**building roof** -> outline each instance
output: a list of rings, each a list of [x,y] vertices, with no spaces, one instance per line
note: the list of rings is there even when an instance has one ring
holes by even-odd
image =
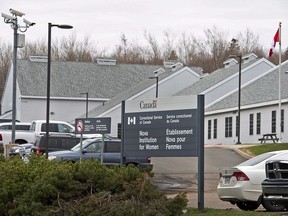
[[[279,66],[276,66],[262,75],[249,82],[241,88],[241,106],[247,106],[251,105],[255,106],[260,103],[261,105],[274,103],[274,104],[278,103],[279,99]],[[220,101],[209,107],[204,111],[209,112],[216,112],[221,110],[223,111],[234,108],[238,107],[238,91],[232,93]],[[288,98],[288,74],[284,73],[288,70],[288,60],[281,64],[281,96],[282,100]]]
[[[237,64],[238,65],[233,65],[227,68],[220,68],[213,72],[208,75],[204,76],[197,82],[177,93],[175,96],[186,95],[196,95],[201,93],[213,86],[217,84],[227,78],[239,72],[239,65]],[[258,59],[254,60],[249,62],[250,63],[244,64],[242,66],[242,70],[256,62],[260,60]]]
[[[120,93],[125,92],[125,91],[147,79],[149,76],[153,75],[153,71],[162,68],[166,71],[172,69],[168,69],[161,65],[150,65],[130,64],[100,65],[96,63],[84,62],[56,61],[58,62],[51,62],[51,82],[50,93],[51,97],[81,97],[80,92],[89,92],[89,97],[94,98],[104,98],[109,99]],[[18,60],[17,65],[17,79],[22,97],[23,96],[35,96],[46,97],[47,81],[47,62],[32,62],[29,60]],[[201,73],[201,71],[198,67],[195,71]]]
[[[118,105],[124,100],[130,99],[132,97],[143,91],[149,87],[155,84],[155,80],[150,79],[146,79],[134,86],[118,94],[110,100],[106,102],[103,106],[99,106],[89,112],[90,117],[91,116],[98,116]],[[168,70],[166,69],[167,72],[162,73],[158,75],[159,79],[159,83],[160,82],[171,75],[181,71],[182,70],[186,69],[190,70],[194,72],[200,76],[203,69],[199,68],[191,68],[185,67],[176,71]]]

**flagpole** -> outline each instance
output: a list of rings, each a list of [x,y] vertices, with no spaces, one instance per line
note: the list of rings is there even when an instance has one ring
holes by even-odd
[[[282,142],[281,129],[282,124],[281,119],[281,54],[282,56],[281,51],[281,22],[279,22],[279,67],[278,65],[279,69],[279,91],[278,89],[279,95],[279,106],[278,123],[279,127],[278,128],[278,134],[279,138],[278,143],[281,143]]]

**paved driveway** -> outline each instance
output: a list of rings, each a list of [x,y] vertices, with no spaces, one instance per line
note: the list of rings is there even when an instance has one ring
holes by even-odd
[[[152,180],[156,184],[163,190],[172,197],[181,191],[186,192],[189,201],[187,206],[197,208],[198,206],[198,158],[186,157],[178,158],[168,157],[162,157],[160,158],[152,158],[154,176]],[[204,173],[204,207],[207,208],[230,209],[228,208],[238,209],[236,206],[229,203],[221,201],[218,197],[216,190],[219,177],[219,168],[236,165],[246,160],[243,156],[236,151],[233,150],[233,147],[224,146],[205,146]]]

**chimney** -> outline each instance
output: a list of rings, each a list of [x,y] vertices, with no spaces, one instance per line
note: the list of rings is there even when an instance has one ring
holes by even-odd
[[[116,59],[108,58],[97,58],[97,64],[102,65],[116,65]]]
[[[249,54],[247,54],[242,57],[243,63],[244,64],[249,63],[249,62],[254,60],[258,58],[258,56],[253,53]]]
[[[36,62],[47,63],[48,59],[48,56],[29,56],[29,60],[32,62]]]
[[[167,60],[163,62],[164,67],[167,68],[171,68],[172,70],[173,71],[174,71],[184,66],[183,65],[181,62],[180,62],[176,60]]]
[[[224,66],[225,69],[230,68],[228,67],[233,66],[237,64],[238,64],[237,60],[234,59],[234,58],[231,58],[227,59],[227,60],[223,62]]]

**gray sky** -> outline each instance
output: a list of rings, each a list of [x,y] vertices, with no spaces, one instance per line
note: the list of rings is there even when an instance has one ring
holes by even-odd
[[[254,33],[260,35],[260,42],[266,49],[270,48],[275,33],[276,33],[279,23],[282,22],[282,49],[288,47],[288,0],[187,0],[85,0],[51,0],[47,1],[39,0],[0,0],[0,12],[10,14],[9,9],[12,8],[25,13],[24,17],[28,20],[36,23],[36,25],[29,28],[26,33],[26,41],[47,40],[48,28],[48,22],[55,24],[69,24],[75,27],[71,30],[52,28],[52,39],[68,36],[73,32],[79,40],[83,40],[84,36],[89,36],[92,41],[96,43],[98,47],[104,47],[112,49],[119,43],[121,33],[124,33],[130,42],[136,41],[140,43],[144,43],[144,32],[145,30],[155,36],[161,44],[164,31],[169,31],[180,37],[182,33],[191,34],[197,37],[203,37],[205,29],[215,26],[221,31],[225,31],[229,33],[229,40],[239,32],[243,32],[248,28]],[[4,41],[13,42],[13,31],[8,24],[4,23],[1,16],[0,25],[0,40]],[[23,23],[21,18],[19,18],[19,23]]]

